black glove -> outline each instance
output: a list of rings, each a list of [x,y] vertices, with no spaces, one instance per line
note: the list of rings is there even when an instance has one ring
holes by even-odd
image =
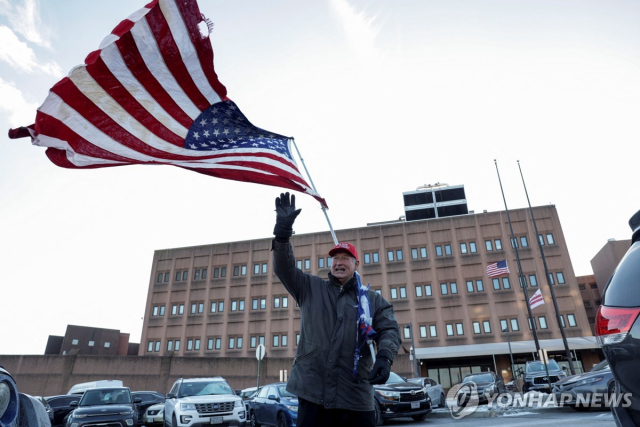
[[[273,233],[276,236],[277,240],[286,241],[290,238],[293,233],[293,224],[301,209],[296,210],[295,205],[295,194],[290,196],[288,192],[286,193],[281,193],[280,197],[275,199],[276,215],[276,224]]]
[[[376,356],[376,361],[369,375],[368,380],[371,385],[384,384],[388,379],[390,375],[390,368],[392,364],[391,352],[385,349],[381,349]]]

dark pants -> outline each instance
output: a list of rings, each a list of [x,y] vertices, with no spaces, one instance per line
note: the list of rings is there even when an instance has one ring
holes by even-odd
[[[297,425],[299,427],[375,427],[375,411],[354,411],[342,409],[326,409],[322,406],[299,398]]]

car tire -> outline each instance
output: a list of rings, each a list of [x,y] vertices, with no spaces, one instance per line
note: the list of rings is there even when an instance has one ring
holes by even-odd
[[[285,416],[282,412],[279,412],[277,418],[277,422],[276,426],[279,427],[288,427],[287,424],[287,422]]]
[[[441,392],[440,399],[439,407],[446,407],[446,398],[443,392],[442,394]]]
[[[411,416],[412,419],[417,422],[424,421],[427,417],[428,414],[423,414],[419,415]]]
[[[177,427],[178,425],[177,420],[175,414],[172,417],[172,427]]]
[[[254,411],[251,411],[249,419],[250,419],[250,426],[253,427],[260,427],[260,425],[257,421]]]
[[[376,402],[375,407],[375,424],[376,426],[380,426],[385,424],[385,420],[383,419],[381,411],[379,406]]]

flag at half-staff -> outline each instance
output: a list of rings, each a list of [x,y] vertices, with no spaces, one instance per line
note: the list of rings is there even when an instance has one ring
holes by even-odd
[[[546,304],[544,302],[544,300],[540,289],[538,289],[531,297],[529,300],[529,304],[531,308],[532,309],[540,305]]]
[[[46,154],[53,163],[64,168],[85,169],[138,164],[171,165],[216,177],[275,186],[304,192],[314,197],[326,208],[326,203],[302,176],[291,153],[292,139],[254,126],[228,97],[214,70],[212,48],[208,35],[201,34],[199,26],[204,19],[195,0],[155,0],[117,25],[110,35],[105,38],[98,49],[87,56],[85,64],[74,68],[67,77],[55,84],[44,102],[38,109],[34,125],[10,130],[8,135],[13,138],[30,136],[34,145],[47,147]],[[213,25],[206,19],[210,32]]]

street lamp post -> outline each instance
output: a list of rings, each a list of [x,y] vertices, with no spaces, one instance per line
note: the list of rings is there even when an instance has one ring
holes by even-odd
[[[511,362],[512,375],[514,383],[515,385],[516,376],[514,367],[514,363],[512,351],[510,341],[509,332],[508,328],[504,328],[502,331],[506,333],[510,356]]]
[[[419,377],[418,372],[416,355],[415,351],[415,347],[413,333],[412,326],[411,322],[405,326],[405,329],[408,329],[409,331],[411,342],[411,347],[410,356],[412,359],[412,365],[414,378],[415,378]]]

